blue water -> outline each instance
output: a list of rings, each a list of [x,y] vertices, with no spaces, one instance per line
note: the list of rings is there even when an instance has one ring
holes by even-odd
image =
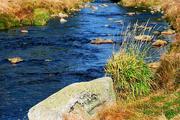
[[[50,20],[47,26],[37,27],[25,27],[23,28],[28,29],[29,33],[21,33],[19,28],[9,30],[0,32],[0,120],[26,120],[28,109],[55,92],[72,83],[76,82],[87,81],[104,76],[104,66],[107,60],[111,55],[114,48],[118,48],[118,45],[93,45],[89,43],[91,39],[99,37],[108,39],[112,39],[117,42],[121,42],[123,36],[118,33],[130,23],[135,23],[137,20],[141,23],[147,22],[148,19],[151,18],[150,23],[152,25],[157,24],[163,29],[169,25],[163,20],[159,20],[156,18],[161,18],[161,14],[152,14],[148,12],[144,12],[138,15],[132,16],[125,15],[127,14],[125,13],[134,11],[134,9],[121,7],[107,0],[98,0],[90,4],[98,7],[97,11],[93,12],[90,8],[86,8],[68,18],[68,22],[61,25],[58,19],[54,19]],[[24,61],[15,65],[10,64],[6,58],[15,57],[17,56],[23,58]],[[99,5],[105,3],[109,6],[107,7],[99,7]],[[116,22],[118,20],[123,20],[123,25]]]

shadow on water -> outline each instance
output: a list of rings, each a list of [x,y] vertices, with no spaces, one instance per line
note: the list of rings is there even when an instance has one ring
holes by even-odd
[[[91,4],[98,7],[98,11],[93,11],[88,8],[82,9],[79,13],[75,13],[72,17],[68,18],[68,22],[64,24],[60,24],[59,20],[57,19],[50,20],[47,26],[39,27],[24,27],[30,31],[26,34],[20,33],[20,29],[13,29],[6,31],[1,31],[0,34],[0,101],[0,120],[14,120],[21,119],[19,120],[27,119],[27,115],[28,109],[53,93],[70,84],[76,82],[87,81],[104,76],[104,66],[107,60],[111,56],[114,45],[93,45],[89,44],[90,40],[97,37],[107,38],[113,39],[118,42],[122,41],[122,37],[119,33],[122,28],[122,24],[115,22],[119,20],[123,21],[125,26],[130,23],[134,23],[138,20],[141,23],[146,22],[150,17],[151,19],[150,24],[156,24],[160,26],[164,29],[169,25],[163,20],[158,20],[155,18],[161,18],[161,14],[153,14],[145,12],[135,16],[129,16],[125,13],[133,11],[130,9],[124,8],[113,3],[108,0],[97,0]],[[22,57],[24,61],[16,65],[10,64],[7,60],[7,58],[17,56]],[[99,7],[101,3],[106,3],[109,7]],[[118,47],[118,45],[114,47]]]

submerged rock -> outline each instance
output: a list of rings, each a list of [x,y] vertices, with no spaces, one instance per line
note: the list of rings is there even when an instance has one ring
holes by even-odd
[[[160,47],[167,45],[167,41],[161,40],[159,39],[157,40],[151,44],[153,45],[151,46]]]
[[[95,38],[97,39],[91,41],[90,43],[93,44],[113,44],[115,42],[112,40],[108,40],[99,38]]]
[[[150,42],[152,40],[152,36],[146,35],[138,35],[140,36],[135,36],[135,40],[141,41],[144,42]]]
[[[160,34],[166,35],[170,35],[175,34],[175,31],[171,29],[169,29],[165,31],[160,32],[162,33]]]
[[[24,60],[20,57],[15,57],[11,58],[8,58],[8,61],[12,64],[16,64],[23,61]]]
[[[116,102],[115,91],[114,93],[113,86],[113,82],[111,78],[107,77],[103,77],[103,78],[96,79],[92,81],[88,82],[75,83],[64,88],[46,99],[36,105],[29,110],[28,115],[29,120],[63,120],[64,116],[67,118],[69,117],[78,120],[82,120],[86,119],[87,120],[96,113],[97,113],[97,109],[105,104],[112,104]]]

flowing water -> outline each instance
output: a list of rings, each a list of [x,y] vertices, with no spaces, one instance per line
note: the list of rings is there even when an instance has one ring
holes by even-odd
[[[21,33],[19,28],[9,30],[0,32],[0,120],[26,120],[28,109],[55,92],[72,83],[77,82],[87,81],[104,76],[104,66],[108,58],[111,56],[114,46],[110,44],[102,45],[94,45],[90,44],[90,40],[99,37],[107,39],[112,39],[117,42],[121,42],[123,36],[118,33],[130,23],[135,23],[137,20],[141,23],[145,23],[150,17],[150,25],[154,25],[156,24],[164,30],[168,25],[165,21],[161,19],[162,14],[152,14],[148,12],[143,12],[140,14],[133,16],[128,16],[126,13],[135,11],[134,9],[122,7],[107,0],[97,0],[90,4],[99,8],[94,11],[90,8],[85,8],[80,11],[69,18],[67,23],[61,24],[58,19],[54,19],[50,20],[47,26],[37,27],[25,27],[30,33]],[[24,59],[24,61],[15,65],[9,63],[7,59],[11,57],[20,57]],[[99,5],[105,4],[109,5],[105,7],[99,6]],[[118,45],[114,47],[118,47]]]

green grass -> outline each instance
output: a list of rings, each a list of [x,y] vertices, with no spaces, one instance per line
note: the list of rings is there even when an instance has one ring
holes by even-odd
[[[135,110],[136,108],[137,112],[142,113],[147,116],[152,116],[150,117],[155,116],[153,117],[158,116],[164,114],[168,120],[169,119],[173,118],[177,115],[180,114],[180,96],[178,92],[176,91],[174,92],[169,94],[165,93],[157,95],[151,96],[150,99],[144,102],[142,101],[135,106]]]
[[[132,28],[127,28],[127,30],[125,34],[124,40],[120,48],[120,51],[116,53],[111,57],[107,63],[105,68],[106,74],[112,77],[114,82],[114,87],[117,93],[117,97],[119,97],[125,99],[133,99],[137,97],[147,95],[151,90],[151,86],[153,73],[147,65],[145,61],[145,60],[148,55],[149,50],[151,49],[151,45],[147,42],[144,42],[135,40],[135,36],[140,35],[144,35],[147,27],[145,26],[143,30],[139,31],[138,26],[136,23]]]
[[[108,62],[106,66],[106,73],[112,77],[114,81],[114,85],[115,89],[120,96],[120,97],[125,98],[123,97],[135,98],[135,97],[144,95],[149,93],[150,91],[152,73],[142,58],[139,58],[139,56],[131,53],[120,52],[120,53],[114,55]]]
[[[41,26],[46,24],[50,17],[50,15],[49,11],[43,8],[38,8],[36,9],[35,9],[33,13],[34,13],[34,17],[33,24],[37,26]]]

